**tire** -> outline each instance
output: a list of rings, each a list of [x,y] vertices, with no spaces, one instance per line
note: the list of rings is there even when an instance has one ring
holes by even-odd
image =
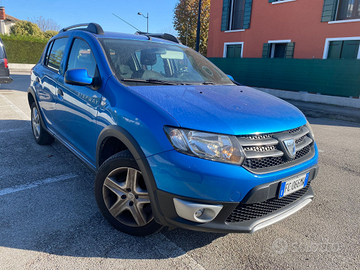
[[[110,157],[101,165],[97,173],[95,181],[95,198],[100,211],[106,220],[116,229],[128,234],[138,236],[145,236],[153,234],[162,229],[162,225],[158,224],[154,219],[151,208],[151,203],[145,182],[141,172],[137,164],[129,150],[125,150]]]
[[[53,143],[54,139],[42,126],[42,122],[41,115],[37,107],[35,102],[34,101],[31,105],[31,122],[32,130],[36,143],[40,145],[48,145]]]

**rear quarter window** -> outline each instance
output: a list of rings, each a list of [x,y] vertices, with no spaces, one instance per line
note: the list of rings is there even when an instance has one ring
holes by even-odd
[[[68,41],[68,38],[61,38],[55,40],[50,44],[49,45],[45,60],[45,66],[49,67],[49,68],[54,70],[57,71],[60,69],[60,65],[64,54],[64,51]]]

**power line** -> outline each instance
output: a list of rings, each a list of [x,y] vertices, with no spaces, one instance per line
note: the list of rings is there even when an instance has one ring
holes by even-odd
[[[136,30],[141,32],[141,30],[140,30],[134,26],[129,23],[118,16],[116,14],[112,13],[112,14],[121,20],[135,29],[136,29]]]

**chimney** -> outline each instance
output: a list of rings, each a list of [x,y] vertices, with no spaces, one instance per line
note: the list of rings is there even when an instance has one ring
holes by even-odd
[[[5,8],[6,7],[0,6],[0,21],[1,21],[6,19]]]

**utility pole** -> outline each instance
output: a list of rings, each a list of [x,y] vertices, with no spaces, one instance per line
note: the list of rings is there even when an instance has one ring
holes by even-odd
[[[196,51],[199,52],[199,48],[200,36],[200,26],[201,10],[201,0],[199,0],[199,4],[198,19],[197,27],[196,42]]]

